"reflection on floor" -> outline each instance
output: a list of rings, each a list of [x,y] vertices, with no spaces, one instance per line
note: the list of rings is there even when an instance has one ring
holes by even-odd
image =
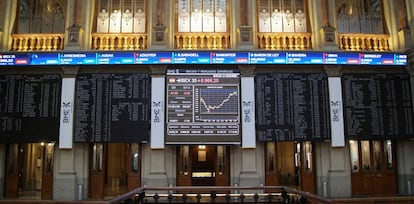
[[[105,188],[105,196],[108,197],[112,197],[112,196],[114,197],[122,194],[127,193],[127,188],[126,186],[118,185],[114,184],[116,185],[107,185]]]
[[[19,191],[18,199],[27,200],[41,200],[41,191]]]

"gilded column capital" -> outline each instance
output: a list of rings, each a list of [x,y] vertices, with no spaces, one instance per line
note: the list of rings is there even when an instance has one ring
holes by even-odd
[[[254,65],[239,65],[239,68],[241,76],[246,77],[251,77],[255,75],[255,70],[256,66]]]
[[[63,66],[61,67],[63,72],[62,75],[62,77],[68,77],[68,78],[72,77],[76,77],[76,76],[79,71],[80,67],[78,66]]]
[[[167,67],[167,65],[151,65],[150,68],[152,77],[161,77],[165,76],[166,71]]]
[[[326,74],[327,72],[328,77],[337,77],[341,76],[341,72],[342,66],[338,65],[326,65],[322,66],[324,67]]]

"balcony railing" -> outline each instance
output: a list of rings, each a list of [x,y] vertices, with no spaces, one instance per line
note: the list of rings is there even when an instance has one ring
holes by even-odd
[[[30,34],[12,34],[12,46],[11,51],[50,51],[63,50],[64,48],[64,34],[39,33],[32,33]]]
[[[258,33],[257,38],[258,36],[258,48],[260,49],[271,50],[308,50],[312,49],[311,33],[281,33],[275,32],[273,33]]]
[[[276,203],[285,204],[289,203],[294,204],[358,204],[362,203],[381,204],[391,203],[406,204],[410,204],[414,203],[414,196],[365,196],[361,198],[351,197],[353,198],[326,198],[313,194],[292,188],[281,186],[248,187],[216,186],[191,186],[169,187],[146,187],[140,187],[121,195],[118,195],[109,200],[81,200],[77,201],[73,200],[52,200],[6,199],[0,199],[0,204],[26,204],[30,203],[65,204],[70,204],[74,203],[81,204],[140,204],[163,203],[185,203],[189,204],[216,203],[228,203],[263,204],[268,203],[274,204]]]
[[[176,33],[175,36],[175,48],[178,49],[229,49],[230,47],[230,34],[228,33]]]
[[[265,187],[238,187],[216,186],[199,186],[195,187],[191,186],[183,186],[179,187],[141,187],[122,195],[116,197],[108,202],[108,204],[129,203],[139,204],[162,203],[198,203],[253,203],[289,203],[294,204],[317,203],[329,203],[329,199],[324,198],[319,196],[294,189],[281,186]]]
[[[348,33],[346,34],[338,34],[338,40],[339,48],[340,50],[351,51],[388,51],[390,50],[389,45],[389,35],[381,34],[376,34],[354,33]]]
[[[139,50],[146,49],[147,47],[147,34],[125,33],[93,33],[92,36],[92,49],[95,50]]]

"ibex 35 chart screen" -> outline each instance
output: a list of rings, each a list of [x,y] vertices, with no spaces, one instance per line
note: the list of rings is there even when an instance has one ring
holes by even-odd
[[[206,70],[170,69],[167,73],[167,136],[202,136],[206,137],[217,136],[239,136],[240,132],[239,122],[240,118],[240,82],[239,73],[234,70]]]

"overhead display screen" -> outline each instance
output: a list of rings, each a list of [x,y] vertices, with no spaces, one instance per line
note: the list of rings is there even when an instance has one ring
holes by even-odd
[[[329,104],[327,75],[322,73],[301,74],[297,73],[258,73],[255,78],[256,88],[256,119],[257,135],[258,141],[319,141],[330,140],[330,127]]]
[[[392,74],[388,73],[378,74],[360,74],[344,74],[342,78],[342,84],[344,101],[345,135],[351,139],[387,139],[410,138],[414,138],[413,119],[413,113],[410,84],[410,78],[408,74]]]
[[[125,74],[104,74],[99,73],[95,74],[78,74],[76,81],[75,116],[75,127],[74,142],[135,142],[148,141],[149,135],[149,121],[150,116],[149,97],[150,87],[148,74],[131,73]]]
[[[54,74],[26,74],[22,75],[0,75],[0,142],[5,143],[22,143],[45,142],[56,142],[59,135],[60,94],[61,92],[61,79],[60,75]]]
[[[167,73],[166,95],[167,99],[167,118],[166,129],[167,133],[166,140],[166,144],[181,143],[199,143],[240,144],[240,79],[238,70],[202,70],[196,69],[192,70],[186,69],[169,69]]]
[[[140,52],[83,52],[75,53],[71,52],[63,53],[59,53],[55,52],[51,53],[0,53],[0,66],[37,65],[87,65],[110,64],[332,64],[355,65],[407,65],[407,54],[391,53],[369,53],[347,52],[317,52],[311,51],[307,52],[301,51],[296,52],[276,51],[254,51],[250,52],[240,51],[235,52],[231,51],[183,51],[171,52],[163,51],[157,52],[144,51]]]

